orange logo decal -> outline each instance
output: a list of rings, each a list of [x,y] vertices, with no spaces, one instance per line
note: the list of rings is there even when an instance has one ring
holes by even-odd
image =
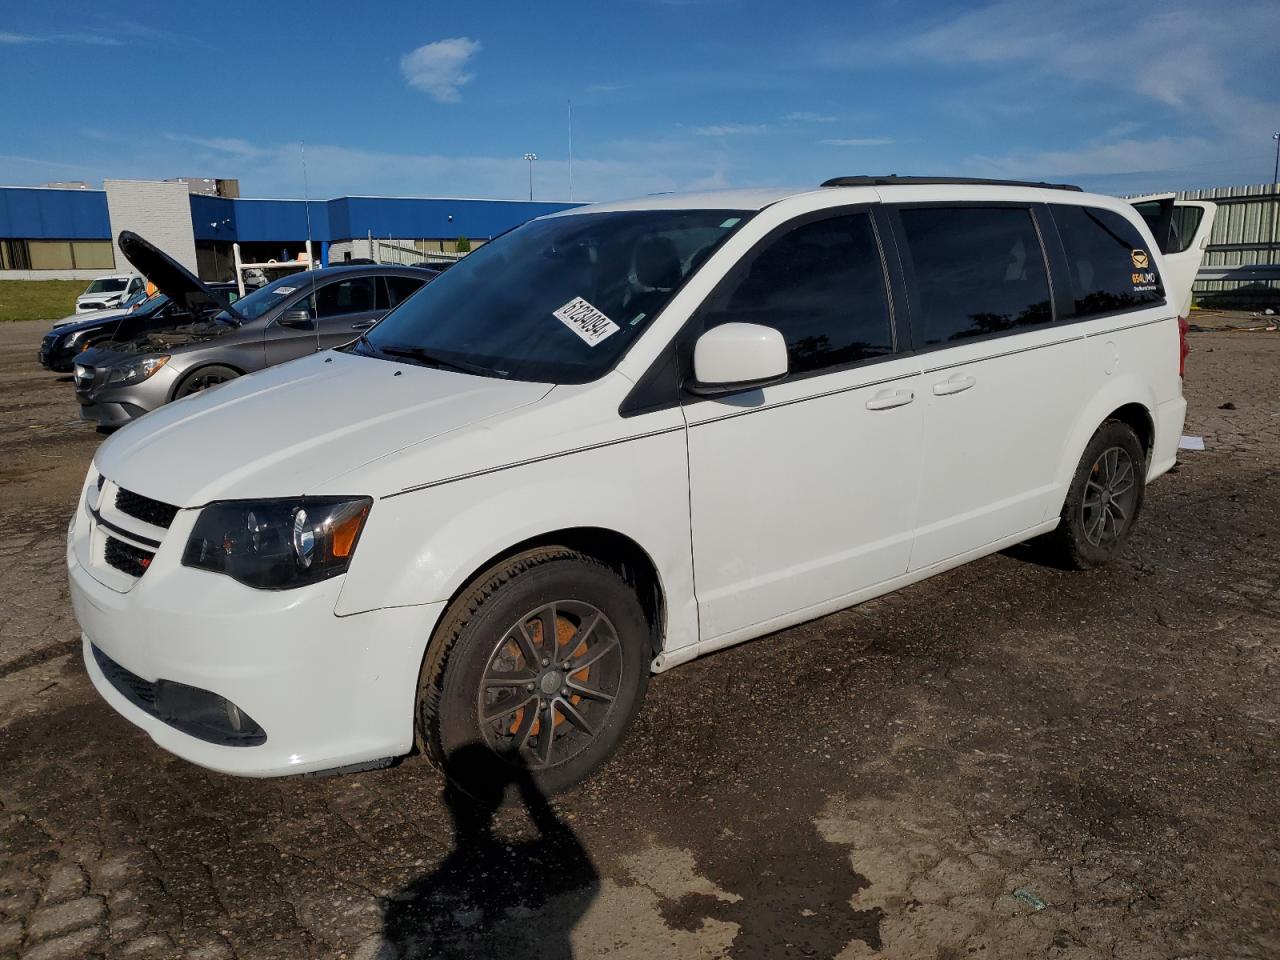
[[[1149,266],[1149,258],[1147,252],[1141,249],[1135,249],[1131,251],[1132,264],[1135,269],[1146,270]]]

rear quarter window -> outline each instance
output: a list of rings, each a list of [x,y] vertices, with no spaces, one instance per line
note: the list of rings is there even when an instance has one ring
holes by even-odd
[[[1147,243],[1131,221],[1116,212],[1099,208],[1059,204],[1051,206],[1066,257],[1075,317],[1082,318],[1158,305],[1164,301],[1163,285]]]

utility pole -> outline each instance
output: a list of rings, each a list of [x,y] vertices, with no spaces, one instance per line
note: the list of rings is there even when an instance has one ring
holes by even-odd
[[[569,193],[568,200],[573,201],[573,123],[572,100],[568,99],[568,140],[569,152],[568,175],[568,191]]]
[[[528,162],[529,192],[529,198],[531,202],[533,198],[532,163],[538,159],[536,153],[528,152],[522,156]]]

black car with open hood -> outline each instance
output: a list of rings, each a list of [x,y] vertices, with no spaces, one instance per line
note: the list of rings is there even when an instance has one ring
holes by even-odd
[[[131,264],[157,288],[157,293],[130,310],[59,326],[49,332],[40,343],[39,360],[42,366],[56,372],[71,372],[77,356],[93,347],[106,342],[128,341],[146,334],[202,322],[223,311],[233,318],[240,319],[232,304],[236,298],[237,286],[231,283],[204,283],[162,251],[135,233],[123,230],[118,240],[119,247]]]

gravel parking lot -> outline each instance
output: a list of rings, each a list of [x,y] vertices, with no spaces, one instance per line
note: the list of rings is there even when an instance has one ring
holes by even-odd
[[[878,601],[704,659],[657,678],[631,737],[601,775],[571,794],[481,815],[459,803],[418,756],[390,770],[347,776],[249,782],[209,773],[166,755],[98,699],[84,674],[63,573],[64,532],[83,473],[101,436],[78,422],[68,381],[38,369],[34,352],[47,323],[0,324],[0,565],[0,957],[584,957],[1277,958],[1280,944],[1280,333],[1193,333],[1187,430],[1207,443],[1149,491],[1145,517],[1120,564],[1083,574],[1047,569],[1022,550],[989,558]]]

